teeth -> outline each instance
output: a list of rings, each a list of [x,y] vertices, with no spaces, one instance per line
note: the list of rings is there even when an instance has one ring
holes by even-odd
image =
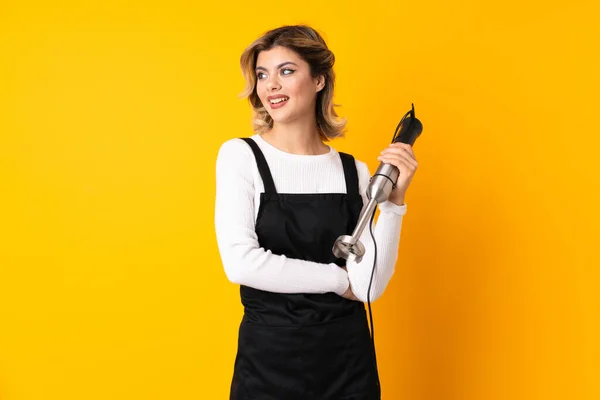
[[[281,102],[284,101],[288,100],[290,98],[284,97],[286,98],[279,98],[270,100],[271,105],[272,104],[276,104]]]

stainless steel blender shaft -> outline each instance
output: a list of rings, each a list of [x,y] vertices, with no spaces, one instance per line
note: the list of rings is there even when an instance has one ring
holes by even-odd
[[[381,163],[371,179],[365,195],[369,200],[368,204],[363,209],[352,235],[341,235],[335,242],[332,250],[335,256],[339,258],[352,259],[357,263],[361,261],[365,251],[364,245],[359,240],[365,227],[372,217],[376,207],[380,203],[386,201],[396,184],[400,172],[397,167],[391,164]],[[415,116],[413,103],[411,110],[404,115],[397,127],[392,139],[392,143],[405,143],[412,146],[421,133],[423,128],[422,124]]]
[[[381,163],[372,178],[366,192],[367,197],[369,201],[362,211],[356,226],[351,236],[347,235],[340,236],[335,242],[332,250],[335,256],[339,258],[352,259],[359,264],[365,252],[364,246],[359,240],[364,229],[370,221],[372,215],[377,205],[378,204],[387,200],[394,186],[399,174],[399,170],[394,166],[390,164]]]

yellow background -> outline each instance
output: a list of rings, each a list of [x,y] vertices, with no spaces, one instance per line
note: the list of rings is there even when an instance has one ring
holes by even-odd
[[[6,0],[0,5],[0,174],[1,197],[0,286],[0,400],[42,400],[227,399],[241,311],[237,286],[227,281],[220,263],[213,228],[215,157],[220,144],[229,138],[250,135],[249,106],[236,97],[244,85],[237,60],[245,46],[267,29],[286,23],[310,23],[322,32],[337,58],[339,112],[350,119],[348,137],[332,143],[338,150],[350,152],[376,169],[378,152],[389,142],[399,118],[414,104],[425,130],[414,146],[420,166],[407,195],[408,212],[404,220],[397,271],[384,297],[373,304],[378,354],[384,400],[600,399],[600,211],[598,115],[600,7],[592,1],[482,1],[256,2],[29,2]]]

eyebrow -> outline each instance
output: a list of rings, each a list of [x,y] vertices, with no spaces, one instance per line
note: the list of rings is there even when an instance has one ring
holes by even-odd
[[[286,65],[291,64],[297,66],[299,66],[293,62],[289,61],[282,63],[277,66],[277,70],[278,69]],[[267,69],[261,66],[257,66],[259,67],[256,67],[256,71],[263,70],[263,71],[267,71]]]

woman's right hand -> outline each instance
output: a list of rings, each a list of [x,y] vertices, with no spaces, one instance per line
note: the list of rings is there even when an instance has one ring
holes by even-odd
[[[360,301],[354,294],[352,291],[351,287],[349,287],[341,296],[349,300],[358,301]]]
[[[341,296],[349,300],[356,301],[360,301],[355,295],[352,290],[350,283],[348,288]],[[346,266],[342,266],[344,267],[340,267],[343,269],[347,272]]]

